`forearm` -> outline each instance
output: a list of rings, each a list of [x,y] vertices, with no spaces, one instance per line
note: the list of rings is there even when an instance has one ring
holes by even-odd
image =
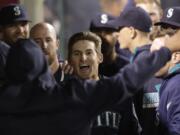
[[[171,53],[167,48],[163,48],[158,51],[155,51],[151,53],[150,52],[146,55],[143,57],[138,57],[134,63],[127,66],[122,70],[123,75],[126,80],[125,81],[130,87],[138,89],[149,79],[162,67],[165,65],[168,60],[170,60],[171,54]]]

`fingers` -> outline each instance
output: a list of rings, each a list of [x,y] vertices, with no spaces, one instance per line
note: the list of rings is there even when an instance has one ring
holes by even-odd
[[[151,52],[156,51],[163,47],[165,47],[166,38],[168,37],[162,37],[160,38],[156,38],[152,43],[150,50]]]
[[[61,70],[64,71],[65,74],[72,74],[73,72],[73,67],[70,65],[69,65],[67,60],[66,60],[62,63],[60,63]]]
[[[180,62],[180,52],[176,52],[172,54],[171,62],[174,64],[176,64]]]

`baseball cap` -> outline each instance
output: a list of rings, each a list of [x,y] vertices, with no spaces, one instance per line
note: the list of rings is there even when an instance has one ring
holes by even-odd
[[[131,26],[143,32],[150,32],[150,30],[151,32],[152,22],[150,17],[146,11],[139,7],[129,7],[128,9],[124,10],[123,11],[118,18],[113,21],[109,22],[112,25],[114,25],[119,28],[125,27],[129,27]]]
[[[165,12],[164,10],[163,16],[160,22],[155,23],[155,25],[167,26],[167,25],[175,27],[180,28],[180,7],[171,7],[166,9],[165,8]]]
[[[91,31],[101,29],[110,29],[115,30],[118,28],[115,26],[108,23],[116,18],[116,17],[106,13],[100,13],[96,14],[96,16],[91,20],[90,24],[90,28],[89,28]]]
[[[7,5],[1,8],[0,13],[0,25],[2,26],[14,23],[14,22],[23,21],[30,21],[28,17],[27,12],[23,6],[18,4],[11,4]]]
[[[10,48],[7,58],[6,66],[6,70],[7,76],[10,80],[11,78],[15,81],[30,80],[39,74],[43,71],[43,66],[45,62],[46,61],[42,51],[34,41],[30,39],[18,39],[18,41],[14,44],[16,45]],[[13,67],[15,68],[12,68]]]

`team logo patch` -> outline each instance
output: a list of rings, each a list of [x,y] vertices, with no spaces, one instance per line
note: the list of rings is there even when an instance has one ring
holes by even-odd
[[[15,6],[17,7],[14,7],[14,14],[15,16],[19,16],[21,14],[21,10],[20,10],[19,6]]]
[[[167,16],[165,17],[170,18],[173,16],[174,10],[175,9],[171,8],[167,11]]]
[[[102,14],[101,17],[101,21],[99,21],[103,24],[106,24],[108,22],[108,18],[107,14]]]
[[[159,103],[159,96],[158,92],[153,92],[151,93],[145,93],[143,97],[143,108],[154,108],[158,107]]]
[[[109,111],[105,111],[107,112],[104,112],[97,116],[97,119],[95,121],[95,127],[107,127],[115,129],[119,129],[119,125],[122,118],[122,115],[119,113]]]

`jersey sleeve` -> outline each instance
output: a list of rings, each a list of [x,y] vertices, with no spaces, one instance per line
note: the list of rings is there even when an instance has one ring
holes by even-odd
[[[179,105],[180,101],[180,91],[179,93],[180,88],[177,84],[176,86],[173,86],[175,87],[170,90],[172,90],[171,94],[171,98],[167,104],[167,118],[168,130],[170,135],[179,135],[180,133],[180,103]]]
[[[102,79],[98,81],[94,81],[90,80],[81,82],[79,86],[78,87],[79,93],[78,91],[74,91],[77,99],[77,96],[80,100],[85,101],[88,105],[87,104],[87,109],[89,113],[93,114],[97,112],[102,111],[106,109],[116,103],[120,103],[122,102],[133,95],[138,91],[133,89],[140,89],[147,80],[151,78],[154,74],[156,72],[170,59],[171,53],[168,48],[161,48],[160,50],[152,53],[148,53],[143,57],[138,58],[138,60],[132,64],[130,64],[126,66],[116,75],[110,78]]]

